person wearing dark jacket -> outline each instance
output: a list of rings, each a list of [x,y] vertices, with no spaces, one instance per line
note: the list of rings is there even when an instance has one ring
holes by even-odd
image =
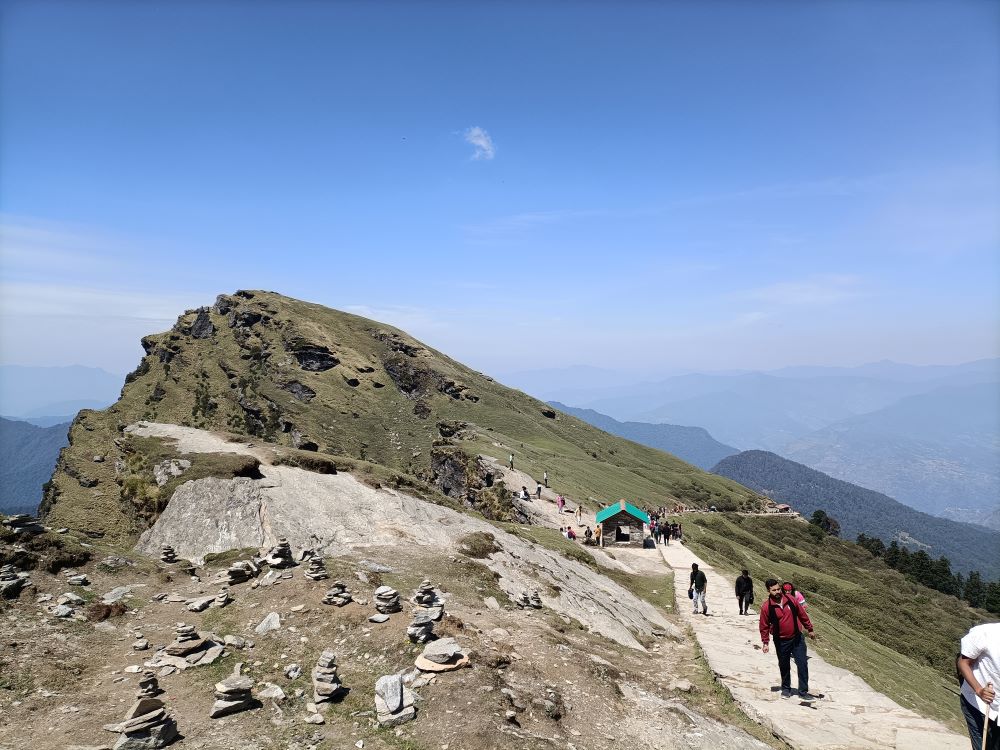
[[[740,615],[749,614],[749,606],[753,601],[753,582],[748,572],[748,570],[744,569],[741,576],[736,579],[735,586],[735,594],[739,604]]]
[[[774,579],[768,579],[765,584],[769,595],[760,610],[759,629],[765,655],[769,650],[769,638],[773,638],[779,665],[782,697],[790,697],[792,693],[791,686],[790,661],[794,658],[797,670],[799,696],[802,701],[813,702],[817,698],[809,692],[807,650],[802,631],[803,627],[811,639],[815,637],[813,625],[805,611],[794,600],[783,593],[781,583]]]

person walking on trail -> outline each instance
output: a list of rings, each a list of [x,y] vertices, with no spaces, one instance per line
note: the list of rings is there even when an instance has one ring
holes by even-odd
[[[806,609],[808,605],[805,600],[803,595],[797,590],[791,582],[786,581],[782,585],[782,589],[784,594],[795,601],[802,609]]]
[[[802,701],[811,702],[817,698],[809,692],[808,658],[805,639],[802,632],[803,627],[811,639],[815,637],[814,628],[806,612],[794,600],[783,593],[781,583],[774,579],[768,579],[765,584],[768,591],[768,599],[760,609],[759,629],[763,645],[762,649],[765,654],[769,652],[769,638],[773,639],[779,665],[782,697],[790,697],[792,693],[791,684],[790,661],[794,658],[797,670],[798,686],[798,695]]]
[[[557,495],[556,503],[557,507],[557,512],[562,513],[565,503],[565,501],[562,495]]]
[[[707,591],[707,578],[704,572],[700,571],[697,563],[692,563],[692,571],[690,576],[689,595],[692,599],[693,603],[693,613],[698,614],[700,604],[702,614],[707,615],[707,603],[706,599]]]
[[[542,493],[542,486],[541,484],[537,484],[536,489],[536,499],[541,499]]]
[[[509,456],[509,457],[508,463],[510,471],[514,469],[514,457],[512,453]]]
[[[749,606],[753,601],[753,582],[747,570],[743,568],[741,576],[736,579],[735,586],[735,594],[738,601],[740,615],[744,615],[749,614]]]
[[[583,515],[582,505],[578,504],[575,512],[577,523],[582,526],[582,513]]]
[[[547,471],[543,471],[543,482],[545,487],[547,488],[549,487],[548,480],[548,476]]]
[[[1000,750],[1000,728],[998,724],[998,712],[1000,708],[1000,623],[988,623],[974,627],[962,638],[958,663],[958,672],[962,680],[960,704],[968,729],[972,747],[976,750]]]

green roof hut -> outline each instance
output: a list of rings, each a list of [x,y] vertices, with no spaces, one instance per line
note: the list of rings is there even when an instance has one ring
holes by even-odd
[[[649,515],[623,499],[602,509],[596,516],[596,522],[601,526],[601,547],[615,545],[620,546],[643,547],[645,535],[645,528],[650,522]]]

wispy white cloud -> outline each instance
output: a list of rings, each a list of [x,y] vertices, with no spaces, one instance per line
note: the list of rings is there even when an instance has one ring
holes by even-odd
[[[496,150],[495,146],[488,132],[484,129],[478,126],[474,126],[467,129],[464,134],[465,141],[474,147],[473,160],[491,160],[495,157]]]
[[[835,274],[813,276],[798,280],[783,281],[746,290],[735,295],[740,299],[780,306],[796,306],[829,304],[859,296],[862,279],[853,275]]]

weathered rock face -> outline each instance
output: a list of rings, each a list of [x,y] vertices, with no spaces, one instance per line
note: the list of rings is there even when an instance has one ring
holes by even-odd
[[[675,634],[677,629],[645,602],[588,567],[502,531],[484,521],[389,489],[373,489],[346,473],[319,474],[287,466],[260,466],[263,479],[198,480],[183,484],[160,519],[140,540],[138,550],[156,555],[162,544],[170,544],[186,559],[201,560],[205,554],[240,548],[274,546],[282,536],[295,548],[310,548],[328,556],[349,547],[414,545],[458,550],[464,537],[475,532],[492,533],[501,549],[482,561],[498,576],[498,584],[515,601],[522,592],[548,584],[559,594],[542,598],[547,607],[573,618],[601,634],[634,648],[642,648],[636,636],[650,637],[654,628]],[[153,424],[135,428],[141,434],[163,434],[178,437],[180,450],[236,450],[237,446],[197,429]]]

